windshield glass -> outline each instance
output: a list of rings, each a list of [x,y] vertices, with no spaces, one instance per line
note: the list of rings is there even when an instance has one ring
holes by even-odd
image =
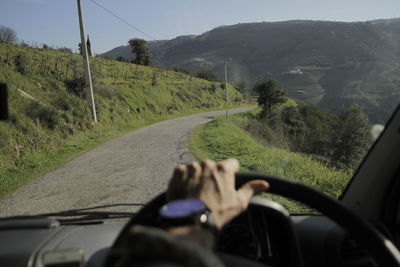
[[[396,0],[372,1],[215,1],[112,1],[98,0],[64,1],[36,0],[3,0],[0,5],[0,81],[1,85],[0,158],[0,217],[40,214],[52,215],[69,209],[68,215],[91,212],[93,207],[117,213],[121,217],[134,212],[166,188],[174,168],[177,164],[208,158],[218,161],[233,157],[240,160],[241,170],[272,174],[304,182],[334,197],[339,197],[400,101],[400,12],[400,3]],[[294,213],[309,212],[307,208],[285,199],[272,197]]]

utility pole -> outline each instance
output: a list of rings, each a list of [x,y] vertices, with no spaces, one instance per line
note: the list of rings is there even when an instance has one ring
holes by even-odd
[[[89,60],[86,41],[85,38],[84,27],[82,11],[81,0],[77,0],[78,7],[79,21],[80,27],[81,43],[81,47],[83,58],[83,64],[85,76],[85,87],[87,99],[90,108],[93,116],[94,122],[97,123],[97,118],[95,105],[93,93],[93,89],[90,69]]]
[[[226,104],[228,107],[228,87],[227,70],[227,62],[225,59],[224,63],[224,67],[225,79],[225,96]],[[226,118],[228,118],[228,108],[227,106],[226,114]],[[228,60],[231,61],[231,59]]]
[[[225,96],[226,104],[228,104],[228,88],[227,90],[228,86],[227,88],[228,84],[227,79],[227,61],[224,61],[224,65],[225,81]]]

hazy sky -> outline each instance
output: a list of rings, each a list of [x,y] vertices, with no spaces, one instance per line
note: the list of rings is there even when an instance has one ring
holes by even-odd
[[[127,21],[156,39],[170,39],[180,35],[189,34],[200,34],[217,26],[234,24],[242,22],[279,21],[297,19],[349,21],[361,21],[386,18],[400,17],[400,0],[245,0],[95,0]],[[0,0],[0,24],[13,28],[17,33],[19,39],[29,42],[45,43],[59,47],[64,46],[76,49],[80,40],[76,0]],[[94,52],[101,53],[120,45],[125,45],[128,39],[135,37],[149,39],[107,13],[96,5],[90,0],[82,0],[86,31],[90,36]]]

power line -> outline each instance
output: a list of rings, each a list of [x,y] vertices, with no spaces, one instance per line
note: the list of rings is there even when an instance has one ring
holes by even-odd
[[[94,0],[91,0],[92,2],[107,12],[112,15],[116,18],[129,26],[139,32],[151,39],[153,40],[157,40],[151,36],[138,28],[134,26],[119,16],[117,15],[113,12],[109,10],[105,7],[99,3]]]

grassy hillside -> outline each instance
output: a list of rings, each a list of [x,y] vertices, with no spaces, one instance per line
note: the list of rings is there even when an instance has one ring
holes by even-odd
[[[130,130],[164,119],[205,110],[222,108],[225,104],[224,91],[220,83],[214,83],[196,78],[177,72],[98,58],[91,58],[92,75],[94,82],[94,93],[99,123],[93,125],[83,91],[82,70],[82,58],[78,55],[43,49],[38,49],[2,44],[0,48],[0,82],[6,82],[9,87],[10,121],[0,123],[0,197],[12,191],[19,186],[44,173],[81,152],[86,150],[103,141],[122,134]],[[233,105],[238,105],[242,98],[236,90],[229,86],[229,92]]]
[[[334,197],[338,197],[350,178],[350,174],[345,172],[329,168],[305,155],[290,152],[286,150],[264,145],[259,143],[245,131],[239,127],[234,123],[235,115],[227,120],[223,117],[218,118],[209,123],[198,128],[192,136],[190,140],[190,147],[195,156],[200,159],[209,158],[218,161],[231,157],[237,158],[240,162],[242,171],[250,171],[273,174],[291,179],[297,180],[310,185],[321,190]],[[265,195],[284,205],[290,212],[295,213],[308,212],[311,210],[298,203],[277,196]]]

